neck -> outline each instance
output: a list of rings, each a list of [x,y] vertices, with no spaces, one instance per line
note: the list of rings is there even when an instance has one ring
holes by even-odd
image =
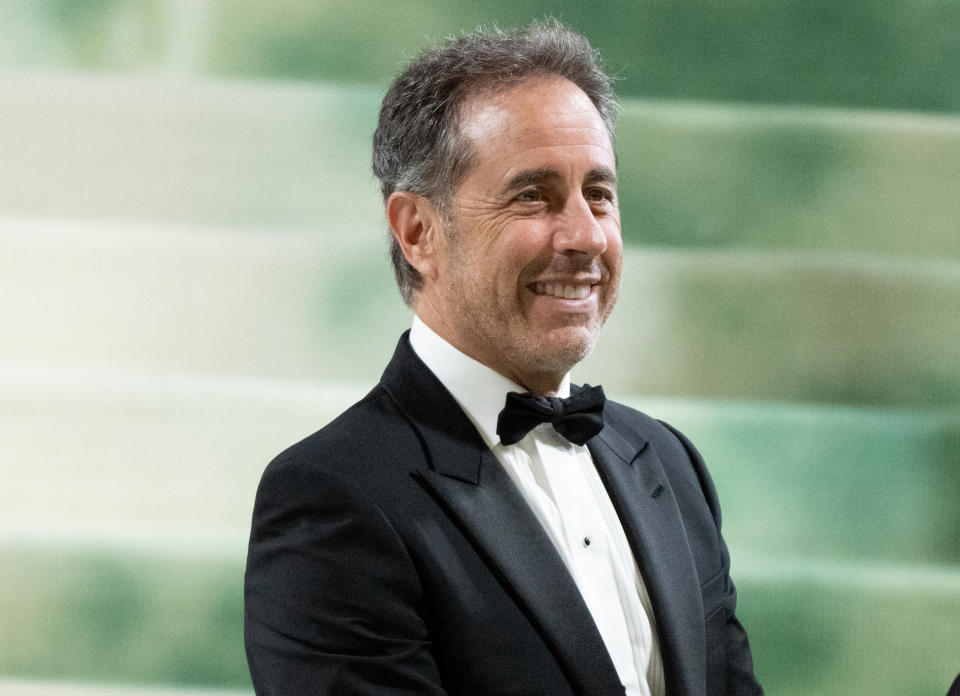
[[[566,373],[559,375],[551,373],[540,373],[528,376],[504,374],[509,378],[522,386],[529,391],[543,396],[552,397],[558,394]],[[496,370],[496,367],[490,366]]]

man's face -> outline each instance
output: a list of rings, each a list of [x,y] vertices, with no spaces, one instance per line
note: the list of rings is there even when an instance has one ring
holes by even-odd
[[[582,90],[564,78],[533,78],[508,91],[467,101],[462,112],[461,133],[472,142],[472,166],[453,193],[446,232],[436,252],[437,280],[424,290],[425,316],[440,320],[434,328],[457,348],[534,391],[553,391],[556,381],[591,350],[599,331],[615,305],[621,272],[622,245],[615,177],[615,159],[610,139],[599,113]]]

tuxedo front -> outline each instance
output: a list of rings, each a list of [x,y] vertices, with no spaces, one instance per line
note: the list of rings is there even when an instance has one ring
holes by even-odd
[[[265,471],[254,510],[245,588],[245,636],[250,669],[257,694],[523,694],[605,696],[624,692],[606,648],[577,587],[544,529],[466,415],[412,350],[405,334],[376,389],[330,424],[277,457]],[[667,693],[676,696],[762,693],[754,680],[747,638],[735,615],[736,601],[715,492],[700,456],[680,434],[635,410],[608,401],[604,428],[587,446],[620,520],[650,595],[663,658]]]

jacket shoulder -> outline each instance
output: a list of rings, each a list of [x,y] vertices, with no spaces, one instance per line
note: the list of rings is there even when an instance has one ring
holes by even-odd
[[[299,489],[299,494],[311,490],[327,490],[334,481],[347,488],[353,487],[375,498],[378,488],[388,490],[402,479],[408,479],[410,470],[424,455],[418,434],[387,392],[379,385],[324,427],[282,451],[267,466],[261,479],[260,494],[267,488]],[[316,485],[320,480],[326,484],[321,487]]]

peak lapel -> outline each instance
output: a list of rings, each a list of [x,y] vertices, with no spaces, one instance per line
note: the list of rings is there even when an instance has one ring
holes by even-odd
[[[588,446],[621,521],[651,599],[660,643],[669,693],[678,696],[702,696],[705,682],[704,616],[698,578],[678,507],[659,457],[650,444],[645,442],[639,448],[625,439],[610,427],[606,427]]]
[[[420,433],[430,464],[416,469],[413,473],[470,539],[480,555],[513,591],[514,597],[550,647],[575,690],[585,696],[623,695],[623,688],[597,628],[573,580],[544,530],[507,474],[450,394],[413,352],[405,334],[381,382]]]
[[[482,457],[480,480],[475,484],[429,470],[420,470],[418,474],[451,516],[457,519],[480,553],[513,590],[516,599],[556,656],[575,691],[586,696],[623,694],[623,688],[593,620],[574,582],[547,535],[506,473],[488,449]]]

